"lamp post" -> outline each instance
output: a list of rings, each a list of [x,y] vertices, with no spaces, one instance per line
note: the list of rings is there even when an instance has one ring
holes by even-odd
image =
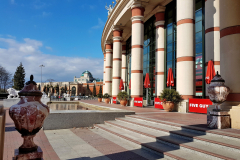
[[[38,67],[41,67],[41,89],[42,87],[42,67],[45,67],[43,64]]]

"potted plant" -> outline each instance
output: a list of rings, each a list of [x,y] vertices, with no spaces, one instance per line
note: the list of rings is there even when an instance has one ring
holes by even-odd
[[[182,101],[182,98],[180,94],[178,93],[180,92],[178,92],[173,89],[171,89],[165,88],[160,94],[160,99],[163,103],[163,107],[165,111],[169,112],[173,110],[174,109],[174,105],[180,103],[178,102]]]
[[[98,100],[98,102],[102,102],[102,97],[104,96],[100,93],[97,94]]]
[[[107,93],[106,92],[103,96],[104,99],[106,104],[108,104],[110,101],[109,97],[111,96]]]
[[[120,100],[121,107],[122,106],[126,106],[128,97],[128,95],[126,91],[122,91],[124,92],[119,92],[117,96],[118,100]]]

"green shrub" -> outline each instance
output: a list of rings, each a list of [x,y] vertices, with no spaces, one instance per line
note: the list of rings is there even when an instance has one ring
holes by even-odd
[[[171,90],[167,88],[163,90],[160,94],[160,100],[164,102],[169,101],[170,101],[177,104],[178,103],[183,100],[182,99],[182,98],[180,94],[178,93],[180,92],[178,92],[173,89],[171,89]]]
[[[103,96],[103,98],[109,98],[111,96],[107,93],[106,92]]]
[[[127,100],[129,96],[128,95],[126,91],[122,91],[124,92],[119,92],[117,96],[118,100]]]
[[[97,96],[98,98],[102,98],[103,97],[102,93],[98,93]]]

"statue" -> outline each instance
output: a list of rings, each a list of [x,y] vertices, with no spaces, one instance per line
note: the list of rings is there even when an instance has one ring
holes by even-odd
[[[70,95],[65,93],[63,94],[64,98],[70,97]]]
[[[107,3],[105,7],[108,11],[108,16],[109,16],[113,9],[113,5],[109,5],[109,7],[107,7]],[[113,1],[112,3],[114,3]]]
[[[8,99],[12,98],[11,97],[15,98],[19,98],[18,92],[20,91],[18,91],[13,88],[9,88],[8,90],[7,88],[7,91],[9,95],[8,94]]]
[[[41,92],[43,93],[42,98],[48,98],[47,94],[45,92]]]

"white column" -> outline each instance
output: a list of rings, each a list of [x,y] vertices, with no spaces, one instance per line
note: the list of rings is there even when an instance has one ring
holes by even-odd
[[[238,0],[220,0],[220,19],[221,17],[220,24],[220,55],[221,63],[220,67],[221,73],[222,78],[225,79],[225,85],[227,85],[231,89],[230,93],[227,98],[228,103],[230,104],[238,105],[240,102],[240,89],[239,85],[240,81],[240,76],[239,72],[240,66],[240,17],[239,19],[240,13],[240,1]],[[239,115],[238,113],[238,117],[239,119]]]
[[[132,55],[131,60],[132,58],[131,67],[131,96],[132,98],[137,97],[142,97],[143,95],[143,49],[144,29],[144,24],[143,20],[144,10],[143,6],[139,3],[136,2],[131,8],[132,8],[132,19],[131,17],[132,23],[132,46],[131,53]]]
[[[122,76],[121,77],[123,81],[124,86],[124,90],[126,90],[126,86],[127,82],[126,78],[127,68],[127,62],[125,61],[127,61],[126,57],[127,59],[126,52],[126,44],[124,43],[122,43]]]
[[[122,31],[118,28],[114,28],[113,33],[113,69],[112,86],[112,97],[117,97],[117,96],[119,92],[119,87],[121,76],[122,57],[122,44],[121,40],[122,36]]]
[[[207,69],[207,63],[209,60],[213,60],[214,61],[214,65],[215,71],[216,73],[218,71],[220,75],[220,20],[219,13],[220,15],[219,8],[219,0],[208,0],[206,1],[205,2],[205,52],[205,60],[206,64],[205,66]]]
[[[195,31],[195,0],[177,0],[177,57],[177,69],[176,82],[177,91],[182,95],[183,99],[194,98],[196,89],[195,84]]]
[[[164,37],[164,22],[165,24],[164,17],[164,12],[160,12],[155,14],[156,20],[155,24],[156,28],[156,47],[155,60],[156,58],[155,67],[155,93],[158,98],[160,95],[160,94],[164,88],[164,52],[165,48]]]
[[[111,97],[112,93],[112,55],[113,57],[112,52],[112,44],[110,42],[106,42],[105,48],[106,50],[105,49],[106,53],[105,51],[106,56],[105,77],[105,93],[108,93]]]
[[[103,75],[103,81],[102,92],[104,95],[105,91],[105,73],[106,59],[106,54],[104,52],[104,65],[103,72],[104,70]]]

